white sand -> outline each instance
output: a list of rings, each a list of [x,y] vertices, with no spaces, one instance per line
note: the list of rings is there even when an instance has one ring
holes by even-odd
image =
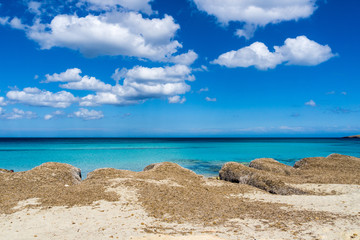
[[[259,191],[255,193],[241,195],[238,197],[244,197],[253,200],[276,203],[282,203],[290,205],[289,208],[294,208],[300,210],[321,211],[325,211],[339,214],[352,215],[360,215],[360,185],[328,184],[295,184],[297,188],[330,194],[334,190],[335,195],[316,196],[312,195],[285,196],[283,195],[275,195]]]
[[[36,206],[38,199],[31,199],[27,201],[23,201],[18,204],[19,211],[9,215],[0,215],[0,239],[67,239],[114,239],[153,240],[188,240],[253,239],[326,239],[332,240],[345,239],[360,239],[360,186],[352,185],[302,185],[303,188],[314,188],[319,191],[325,190],[329,191],[334,190],[338,195],[320,196],[283,196],[273,195],[258,191],[254,194],[249,194],[241,196],[252,200],[259,200],[269,202],[276,202],[289,204],[288,209],[301,209],[321,211],[326,211],[349,216],[348,220],[340,219],[324,225],[317,223],[310,222],[297,226],[289,226],[291,231],[284,231],[280,229],[266,228],[265,221],[249,219],[244,220],[234,219],[222,226],[214,227],[206,227],[188,224],[171,224],[149,217],[144,210],[137,202],[136,190],[115,185],[108,191],[114,191],[120,194],[121,198],[118,202],[99,201],[89,206],[66,208],[67,207],[55,207],[48,209],[27,209],[26,205]],[[145,231],[150,229],[158,233],[152,234]],[[114,180],[114,184],[119,183],[122,179]]]

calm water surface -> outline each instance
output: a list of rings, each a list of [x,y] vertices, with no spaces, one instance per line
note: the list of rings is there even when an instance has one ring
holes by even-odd
[[[67,163],[80,168],[84,176],[88,173],[98,168],[109,167],[136,171],[140,171],[146,166],[152,163],[168,161],[177,163],[196,172],[207,176],[216,175],[225,162],[232,161],[245,163],[257,158],[267,157],[275,159],[287,165],[292,165],[297,161],[305,157],[322,156],[327,156],[332,153],[337,153],[360,157],[360,141],[356,139],[299,139],[269,138],[205,139],[112,139],[58,139],[54,138],[50,139],[16,139],[0,138],[0,168],[11,169],[18,171],[28,170],[43,163],[51,161]]]

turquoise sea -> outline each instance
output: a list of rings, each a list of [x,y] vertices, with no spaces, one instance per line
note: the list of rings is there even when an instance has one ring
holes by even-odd
[[[0,138],[0,168],[11,169],[18,171],[25,171],[46,162],[58,162],[67,163],[80,168],[84,177],[88,173],[98,168],[110,167],[135,171],[140,171],[149,164],[159,162],[169,161],[177,163],[200,174],[208,176],[215,176],[225,162],[233,161],[242,163],[249,162],[254,159],[264,157],[273,158],[287,165],[292,165],[297,161],[305,157],[326,156],[332,153],[336,153],[360,157],[360,140],[354,139],[328,138],[324,139],[316,138],[199,138],[158,138],[154,139],[148,138],[143,139],[135,138],[72,138],[65,139],[61,138]]]

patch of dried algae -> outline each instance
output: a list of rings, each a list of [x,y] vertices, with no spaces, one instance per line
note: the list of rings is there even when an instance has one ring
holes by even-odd
[[[88,205],[98,200],[116,201],[118,197],[114,192],[106,192],[106,187],[109,183],[105,180],[98,179],[98,181],[89,179],[80,182],[80,178],[76,171],[77,169],[70,165],[58,163],[46,163],[29,171],[12,173],[0,173],[0,213],[11,213],[15,211],[14,207],[20,202],[28,199],[37,198],[39,203],[38,205],[30,205],[27,207],[34,207],[39,206],[44,207],[63,206]]]
[[[266,220],[271,226],[286,230],[289,224],[300,224],[312,221],[324,222],[330,222],[342,216],[324,212],[296,210],[289,210],[284,208],[285,204],[260,202],[231,196],[259,191],[250,186],[211,179],[206,179],[189,170],[185,169],[174,163],[165,163],[149,165],[143,172],[135,172],[112,169],[99,169],[89,174],[86,180],[79,182],[75,168],[69,165],[57,163],[47,163],[28,171],[16,173],[5,172],[0,174],[0,213],[11,213],[15,211],[14,207],[22,200],[37,198],[40,207],[48,208],[54,206],[62,206],[89,205],[99,200],[114,202],[119,200],[119,193],[106,190],[122,185],[137,192],[138,198],[138,203],[142,205],[149,215],[166,222],[175,222],[179,223],[188,222],[202,224],[206,226],[218,225],[232,219],[244,219],[248,218]],[[346,158],[344,162],[334,159],[337,155],[329,157],[329,166],[324,167],[315,160],[303,160],[298,164],[296,172],[289,175],[277,174],[287,182],[296,183],[301,181],[326,183],[326,180],[333,184],[337,180],[341,183],[359,184],[358,173],[354,173],[360,166],[358,159]],[[345,179],[346,171],[350,178]],[[323,176],[311,176],[316,173]],[[337,161],[337,168],[332,164]],[[293,175],[295,180],[289,181]],[[123,179],[120,181],[113,181],[116,179]],[[34,207],[33,204],[26,207]]]

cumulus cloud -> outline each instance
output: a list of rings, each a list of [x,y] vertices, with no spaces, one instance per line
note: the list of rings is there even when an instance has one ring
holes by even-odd
[[[196,79],[191,73],[191,68],[184,65],[175,65],[171,66],[154,68],[150,68],[139,66],[129,69],[116,70],[112,77],[114,79],[118,81],[123,79],[123,84],[117,84],[112,87],[110,91],[97,92],[95,95],[91,94],[81,99],[80,104],[82,106],[96,106],[104,104],[121,105],[126,105],[140,103],[147,100],[147,99],[154,98],[172,97],[186,93],[190,90],[190,86],[186,84],[186,81],[192,81]]]
[[[4,97],[0,97],[0,106],[6,106],[7,105],[5,101],[5,98]]]
[[[28,10],[36,15],[40,15],[41,13],[41,4],[42,6],[41,2],[35,1],[29,1],[28,4]]]
[[[316,103],[312,100],[309,101],[304,104],[308,106],[315,107],[316,105]]]
[[[332,52],[331,48],[327,45],[320,45],[314,41],[310,40],[305,36],[299,36],[294,39],[290,38],[286,39],[284,45],[279,47],[274,47],[276,52],[283,56],[285,62],[290,65],[295,65],[314,66],[326,61],[335,56]]]
[[[120,105],[120,106],[137,104],[141,102],[140,100],[134,99],[128,99],[124,96],[120,95],[110,92],[99,92],[97,93],[88,95],[80,99],[80,106],[89,107],[93,106],[108,105]]]
[[[102,119],[104,116],[102,111],[89,110],[84,108],[80,108],[79,111],[74,112],[72,116],[83,119],[84,120],[93,120]]]
[[[28,38],[38,43],[41,49],[50,49],[56,47],[60,47],[72,49],[80,52],[86,57],[109,56],[125,56],[164,62],[171,62],[177,64],[191,65],[197,58],[197,54],[191,50],[185,54],[176,55],[179,48],[182,48],[182,44],[175,40],[176,32],[181,28],[171,16],[165,14],[165,17],[143,16],[139,11],[151,14],[152,12],[150,4],[151,0],[81,0],[77,1],[64,1],[55,7],[51,1],[37,2],[39,1],[27,1],[28,12],[35,14],[31,24],[25,24],[17,17],[0,17],[0,24],[9,26],[16,29],[24,30]],[[76,11],[81,12],[91,12],[86,15],[77,16]],[[69,9],[76,14],[69,14]],[[28,18],[24,22],[29,23]]]
[[[209,102],[215,102],[218,100],[215,98],[206,97],[205,100]]]
[[[10,17],[0,17],[0,24],[3,25],[9,25],[11,27],[15,29],[24,30],[25,30],[27,26],[23,24],[19,18],[17,17],[13,17],[10,21]]]
[[[182,46],[179,42],[173,39],[176,32],[180,27],[171,16],[165,15],[163,19],[157,18],[143,18],[141,14],[133,12],[114,11],[101,14],[97,16],[90,14],[84,17],[79,17],[75,15],[58,15],[52,19],[51,23],[47,24],[43,24],[38,21],[32,26],[26,28],[27,37],[39,43],[41,49],[50,49],[54,47],[64,47],[79,51],[87,57],[93,57],[105,55],[114,56],[122,55],[133,57],[146,58],[155,61],[163,61],[170,57]]]
[[[9,25],[13,28],[15,29],[24,30],[26,27],[27,26],[23,24],[19,18],[15,17],[10,21],[9,20]]]
[[[45,115],[44,118],[45,120],[49,120],[57,118],[65,115],[65,112],[60,110],[58,110],[50,114]]]
[[[198,57],[198,54],[196,53],[192,50],[191,50],[186,53],[171,57],[170,59],[169,57],[169,61],[176,64],[186,65],[190,65],[193,64]]]
[[[66,71],[59,74],[55,73],[51,75],[50,74],[46,74],[46,78],[45,82],[49,83],[50,82],[74,82],[81,81],[82,77],[79,75],[83,72],[79,69],[77,68],[73,68],[71,69],[67,69]]]
[[[94,77],[84,76],[81,80],[77,82],[73,82],[65,84],[60,85],[61,88],[76,90],[81,90],[100,91],[110,91],[112,87],[110,84],[106,84],[103,82],[99,80]]]
[[[32,119],[37,118],[37,114],[33,112],[29,111],[25,111],[20,109],[14,108],[12,112],[8,113],[7,113],[2,109],[0,107],[0,118],[11,120],[22,119]]]
[[[299,37],[286,39],[283,46],[274,46],[275,52],[270,52],[268,48],[264,43],[256,42],[248,46],[235,51],[234,50],[223,54],[213,61],[212,63],[217,64],[231,68],[240,67],[248,67],[253,66],[261,70],[273,69],[278,65],[284,63],[288,65],[293,65],[314,66],[326,61],[335,56],[332,52],[331,48],[327,45],[321,45],[309,39],[305,36],[297,36]]]
[[[240,49],[236,51],[232,51],[225,53],[221,55],[215,60],[211,63],[217,64],[231,68],[242,67],[246,68],[252,66],[254,66],[259,69],[264,70],[271,68],[275,68],[279,64],[283,62],[283,59],[281,55],[275,52],[275,53],[269,51],[268,47],[264,44],[260,42],[255,42],[249,46]]]
[[[184,97],[181,98],[180,96],[172,96],[174,97],[169,97],[168,99],[169,103],[178,103],[183,104],[186,100],[186,98]]]
[[[65,91],[61,91],[56,93],[53,93],[49,91],[41,90],[37,88],[26,88],[22,91],[16,90],[9,91],[6,96],[11,101],[15,103],[19,103],[27,105],[35,106],[39,106],[59,108],[66,108],[68,107],[79,100],[70,93]]]
[[[145,82],[154,82],[156,83],[161,82],[165,83],[170,82],[180,82],[184,80],[192,81],[195,79],[193,75],[191,75],[191,70],[188,66],[182,65],[176,65],[172,66],[160,67],[154,68],[150,68],[139,66],[134,67],[134,68],[127,71],[125,75],[125,80],[129,82],[138,82],[136,83]]]
[[[140,11],[151,15],[152,11],[150,4],[149,4],[151,0],[80,0],[80,2],[87,4],[88,4],[89,8],[93,10],[107,10],[115,8],[119,6],[131,10]]]
[[[315,0],[268,0],[264,1],[252,0],[193,0],[195,3],[198,9],[216,17],[218,21],[224,24],[227,24],[232,21],[244,23],[244,28],[237,31],[237,35],[247,38],[251,38],[257,27],[266,25],[272,23],[278,23],[284,21],[297,20],[311,16],[316,9]]]
[[[83,77],[79,74],[83,72],[81,70],[77,68],[72,68],[74,69],[69,69],[62,73],[58,74],[56,73],[51,75],[47,74],[46,76],[46,80],[44,82],[48,83],[51,82],[68,82],[65,84],[61,84],[60,87],[62,88],[74,90],[78,90],[101,91],[110,91],[112,87],[110,84],[106,84],[103,82],[99,80],[94,77],[84,76]]]

